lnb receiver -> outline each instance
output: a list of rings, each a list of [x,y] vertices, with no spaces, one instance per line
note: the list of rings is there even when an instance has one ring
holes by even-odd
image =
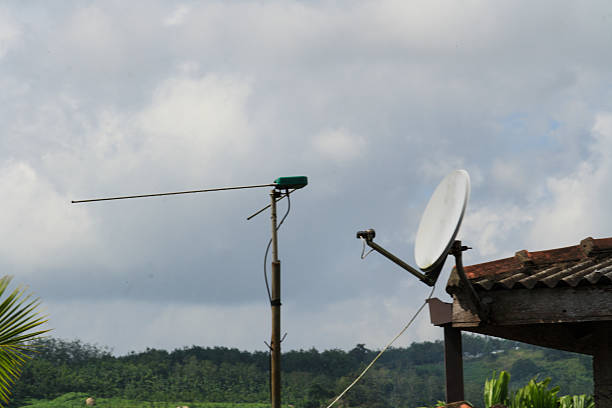
[[[369,242],[373,240],[376,234],[374,229],[367,229],[369,230],[362,231],[358,231],[356,234],[356,238],[360,239],[364,239]]]
[[[308,184],[308,180],[306,176],[291,176],[287,177],[280,177],[273,181],[276,188],[280,190],[295,189],[299,189],[304,187]]]

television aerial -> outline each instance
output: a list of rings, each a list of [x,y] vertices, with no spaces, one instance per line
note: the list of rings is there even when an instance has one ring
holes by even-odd
[[[266,285],[271,306],[272,328],[270,347],[270,396],[272,408],[281,408],[281,344],[282,340],[280,335],[281,313],[280,261],[278,257],[278,241],[277,232],[288,212],[278,224],[277,221],[276,202],[286,197],[289,201],[290,194],[308,184],[307,176],[291,176],[276,178],[273,183],[265,184],[226,187],[192,190],[145,194],[98,198],[70,201],[74,204],[118,200],[199,193],[268,187],[272,187],[270,193],[271,203],[246,218],[249,220],[269,208],[271,209],[272,235],[265,254],[271,246],[272,250],[271,275],[271,288],[268,287],[267,272],[266,276]]]
[[[447,175],[439,184],[432,195],[422,215],[415,240],[414,251],[415,260],[420,271],[414,268],[373,241],[376,235],[375,230],[371,229],[356,232],[357,238],[361,239],[370,247],[415,276],[429,286],[434,286],[439,276],[448,255],[452,254],[456,257],[459,273],[464,274],[461,262],[461,253],[469,248],[461,245],[460,241],[455,240],[462,221],[470,194],[470,181],[469,174],[464,170],[455,170]]]

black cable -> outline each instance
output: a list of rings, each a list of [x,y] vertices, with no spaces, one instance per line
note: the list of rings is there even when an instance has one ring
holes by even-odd
[[[272,302],[271,292],[268,280],[267,271],[267,259],[268,253],[273,239],[270,239],[267,245],[264,258],[264,278],[269,301]],[[276,228],[277,232],[287,217],[290,211],[291,206],[290,199],[290,195],[289,190],[286,190],[285,194],[287,198],[288,204],[286,212]]]
[[[266,288],[268,295],[268,297],[271,304],[272,301],[271,293],[270,289],[267,274],[267,257],[271,243],[272,243],[272,239],[270,239],[267,246],[265,253],[264,260],[264,276]]]

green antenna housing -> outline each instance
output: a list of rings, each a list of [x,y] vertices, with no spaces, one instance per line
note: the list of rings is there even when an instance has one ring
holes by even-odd
[[[274,180],[275,187],[282,190],[289,189],[299,189],[304,187],[308,184],[308,180],[306,176],[290,176],[288,177],[280,177]]]

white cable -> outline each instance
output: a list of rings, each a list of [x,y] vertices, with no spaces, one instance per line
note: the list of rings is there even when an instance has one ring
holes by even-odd
[[[434,284],[430,293],[424,303],[420,307],[410,320],[398,334],[386,345],[370,363],[353,382],[328,405],[327,408],[330,408],[348,392],[365,374],[388,348],[404,333],[417,317],[433,294],[435,288]]]
[[[366,241],[362,236],[361,238],[363,245],[361,255],[361,259],[365,259],[374,249],[373,248],[371,249],[366,253],[365,252]]]

